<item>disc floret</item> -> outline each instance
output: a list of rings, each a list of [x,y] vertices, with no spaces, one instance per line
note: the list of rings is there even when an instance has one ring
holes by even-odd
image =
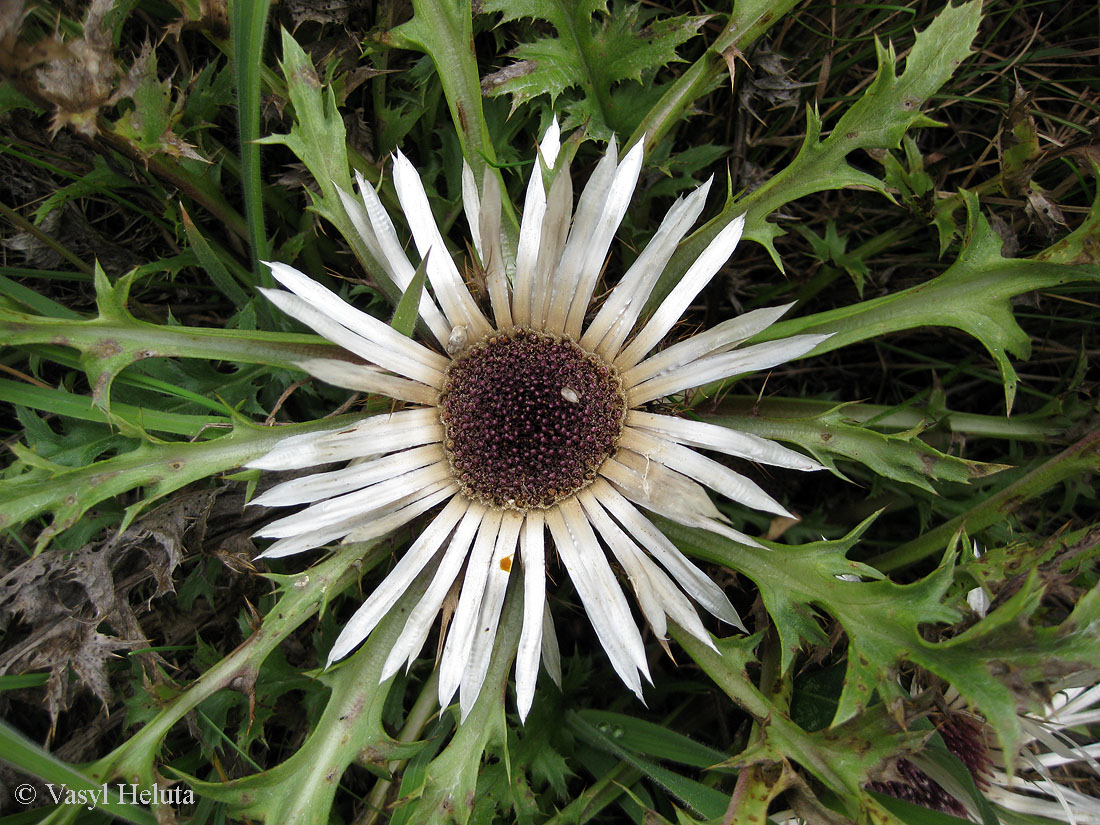
[[[548,508],[593,482],[599,468],[617,447],[628,405],[617,370],[569,338],[516,327],[506,332],[494,332],[471,346],[450,365],[438,404],[445,431],[444,449],[454,476],[467,496],[493,508],[525,511],[532,508]]]

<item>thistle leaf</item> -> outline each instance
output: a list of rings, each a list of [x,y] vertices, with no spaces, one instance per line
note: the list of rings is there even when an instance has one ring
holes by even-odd
[[[796,444],[807,450],[821,463],[842,478],[846,476],[835,466],[838,460],[852,461],[864,465],[878,475],[918,487],[932,493],[936,493],[935,482],[967,483],[1007,469],[1007,465],[972,461],[943,453],[918,439],[916,430],[893,434],[885,434],[860,425],[845,417],[842,406],[812,418],[796,419],[781,419],[751,415],[723,416],[707,420],[736,430]]]
[[[814,618],[816,609],[835,618],[848,635],[847,667],[843,689],[832,724],[833,730],[874,710],[873,704],[908,698],[897,685],[897,669],[905,663],[918,665],[946,680],[991,723],[1010,767],[1022,743],[1018,707],[1037,706],[1041,698],[1029,692],[1032,685],[1048,684],[1053,675],[1091,671],[1100,653],[1100,594],[1091,591],[1079,601],[1072,614],[1059,625],[1045,626],[1033,621],[1043,588],[1034,574],[1014,596],[967,631],[941,641],[929,641],[929,628],[957,623],[961,614],[942,600],[954,578],[954,548],[950,547],[938,568],[923,579],[904,585],[882,578],[877,571],[847,559],[846,554],[870,524],[870,518],[842,539],[782,548],[783,564],[776,564],[776,551],[741,546],[714,534],[661,521],[661,527],[678,546],[700,558],[732,568],[753,580],[780,635],[783,670],[789,668],[801,643],[819,641],[824,634]],[[868,580],[854,581],[838,578],[847,572]]]
[[[1100,267],[1093,265],[1062,266],[1045,260],[1007,259],[1001,256],[1002,241],[979,210],[976,196],[964,192],[968,213],[967,237],[957,260],[937,278],[908,290],[817,315],[775,324],[758,340],[770,340],[798,332],[837,333],[813,351],[818,354],[891,332],[923,326],[955,327],[977,338],[991,355],[1002,376],[1007,410],[1011,412],[1018,378],[1008,356],[1027,360],[1031,347],[1029,337],[1015,320],[1011,300],[1014,296],[1075,281],[1100,281]]]
[[[41,514],[53,514],[52,522],[38,537],[36,551],[43,549],[53,537],[75,525],[84,514],[98,503],[138,488],[145,488],[145,495],[128,508],[123,528],[146,506],[192,482],[228,471],[264,454],[291,432],[308,432],[331,428],[336,418],[302,425],[260,428],[240,423],[223,436],[209,441],[193,442],[145,442],[129,452],[75,468],[51,465],[40,460],[31,465],[33,453],[28,450],[19,451],[28,469],[20,475],[0,480],[0,528],[12,527]]]
[[[485,79],[483,86],[489,96],[511,95],[512,110],[545,93],[553,104],[564,95],[564,129],[587,123],[591,134],[606,140],[615,132],[630,133],[665,89],[663,85],[646,82],[644,88],[630,88],[630,94],[611,99],[613,94],[622,83],[649,81],[660,68],[680,60],[676,49],[694,36],[707,17],[686,15],[665,18],[648,26],[649,16],[635,3],[615,3],[609,13],[606,0],[554,0],[550,2],[489,0],[484,5],[485,11],[502,13],[504,22],[525,19],[546,21],[556,30],[557,36],[541,37],[520,45],[512,54],[518,61]],[[580,95],[565,95],[576,88]]]
[[[313,210],[337,227],[377,286],[395,306],[401,298],[401,290],[390,279],[385,268],[378,263],[356,230],[342,203],[337,190],[353,191],[349,167],[346,131],[331,84],[323,85],[312,62],[288,31],[284,30],[282,39],[283,53],[282,69],[287,82],[288,93],[296,115],[289,133],[261,138],[258,143],[285,145],[301,159],[315,179],[319,192],[310,191]]]
[[[781,172],[745,198],[730,202],[721,214],[682,244],[663,274],[648,303],[649,309],[657,305],[716,234],[738,215],[747,214],[744,235],[765,247],[780,270],[783,266],[773,242],[783,232],[766,218],[790,201],[821,191],[863,186],[890,196],[883,181],[850,165],[846,157],[859,149],[897,149],[907,131],[914,127],[940,125],[920,112],[925,103],[948,79],[969,53],[981,16],[981,2],[974,0],[957,7],[947,6],[918,37],[906,60],[904,71],[898,76],[894,49],[875,42],[879,63],[876,77],[861,97],[845,111],[826,138],[822,139],[823,124],[815,108],[807,108],[806,136],[795,159]]]

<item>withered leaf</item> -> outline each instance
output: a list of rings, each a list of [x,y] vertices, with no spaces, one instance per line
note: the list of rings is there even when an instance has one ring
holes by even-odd
[[[33,75],[38,95],[54,104],[55,110],[52,126],[54,133],[64,126],[70,126],[82,134],[92,136],[97,132],[96,119],[99,111],[110,99],[118,69],[113,53],[111,32],[106,19],[114,5],[113,0],[92,0],[85,17],[82,37],[64,41],[56,34],[31,52],[38,65]]]

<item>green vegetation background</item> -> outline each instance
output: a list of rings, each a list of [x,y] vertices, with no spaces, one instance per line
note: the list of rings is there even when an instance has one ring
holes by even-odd
[[[811,821],[958,822],[874,793],[902,755],[933,772],[984,821],[1036,821],[996,811],[934,730],[964,700],[1010,763],[1025,738],[1017,713],[1042,706],[1061,686],[1095,682],[1098,440],[1095,394],[1100,257],[1098,16],[1090,2],[848,3],[738,0],[730,7],[574,0],[278,3],[202,0],[94,0],[90,3],[6,3],[0,12],[0,418],[9,452],[0,479],[1,755],[23,774],[71,787],[184,780],[199,796],[194,808],[111,806],[131,822],[507,822],[536,823],[721,821],[729,808],[746,824],[792,807]],[[534,145],[553,114],[583,138],[572,167],[580,181],[614,134],[621,145],[646,141],[644,176],[606,272],[611,281],[643,246],[675,195],[717,176],[708,222],[686,240],[660,281],[666,291],[723,223],[746,211],[746,241],[692,310],[684,331],[760,306],[799,302],[770,338],[805,331],[836,333],[811,359],[683,399],[696,415],[810,451],[833,475],[748,471],[802,518],[793,524],[728,507],[734,525],[775,545],[760,552],[669,524],[668,534],[726,585],[755,633],[718,640],[721,656],[679,636],[670,661],[651,637],[653,682],[644,708],[620,688],[562,575],[552,596],[566,666],[561,690],[547,679],[524,726],[506,700],[513,635],[506,616],[485,691],[465,725],[435,706],[431,657],[380,687],[377,674],[398,624],[386,621],[356,655],[331,672],[318,669],[342,622],[409,540],[408,529],[384,542],[254,567],[251,535],[264,517],[242,506],[261,478],[236,469],[288,434],[319,429],[389,404],[306,381],[293,360],[332,350],[262,302],[263,258],[288,261],[386,320],[402,298],[357,237],[336,193],[361,172],[399,217],[385,159],[398,146],[417,164],[456,258],[470,261],[459,194],[461,162],[497,170],[513,203],[519,203]],[[103,821],[78,806],[24,810],[3,798],[0,823]],[[992,602],[984,619],[966,601],[976,587]]]

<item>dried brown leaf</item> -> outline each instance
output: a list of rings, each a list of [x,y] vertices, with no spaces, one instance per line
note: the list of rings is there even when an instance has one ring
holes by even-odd
[[[82,134],[93,136],[97,132],[96,119],[100,109],[111,97],[114,82],[119,70],[114,58],[110,30],[105,18],[114,6],[113,0],[92,0],[85,17],[82,37],[64,42],[55,34],[49,43],[41,45],[40,55],[44,58],[34,73],[35,93],[56,106],[51,128],[55,133],[64,126],[70,126]]]
[[[194,5],[187,3],[179,4],[184,16],[175,22],[170,24],[165,27],[168,34],[178,37],[183,29],[202,29],[210,31],[215,37],[226,38],[230,36],[227,0],[200,0],[198,16],[192,16],[191,11]]]
[[[1066,221],[1059,205],[1049,198],[1044,190],[1033,182],[1024,192],[1027,202],[1025,206],[1025,213],[1031,221],[1039,227],[1046,237],[1053,239],[1058,232],[1059,227],[1066,227]]]
[[[355,10],[367,6],[362,0],[286,0],[283,5],[290,15],[295,27],[307,22],[343,24],[347,22]]]
[[[45,702],[52,721],[69,706],[80,690],[88,690],[108,707],[111,695],[108,662],[119,651],[148,646],[149,642],[131,603],[131,593],[141,584],[153,580],[156,591],[146,599],[145,610],[150,610],[153,598],[174,592],[173,575],[184,558],[186,540],[200,546],[205,538],[208,521],[219,491],[203,491],[178,497],[148,514],[125,532],[106,541],[87,545],[76,551],[51,550],[24,561],[0,579],[0,630],[18,621],[22,636],[0,653],[0,673],[49,670]]]

